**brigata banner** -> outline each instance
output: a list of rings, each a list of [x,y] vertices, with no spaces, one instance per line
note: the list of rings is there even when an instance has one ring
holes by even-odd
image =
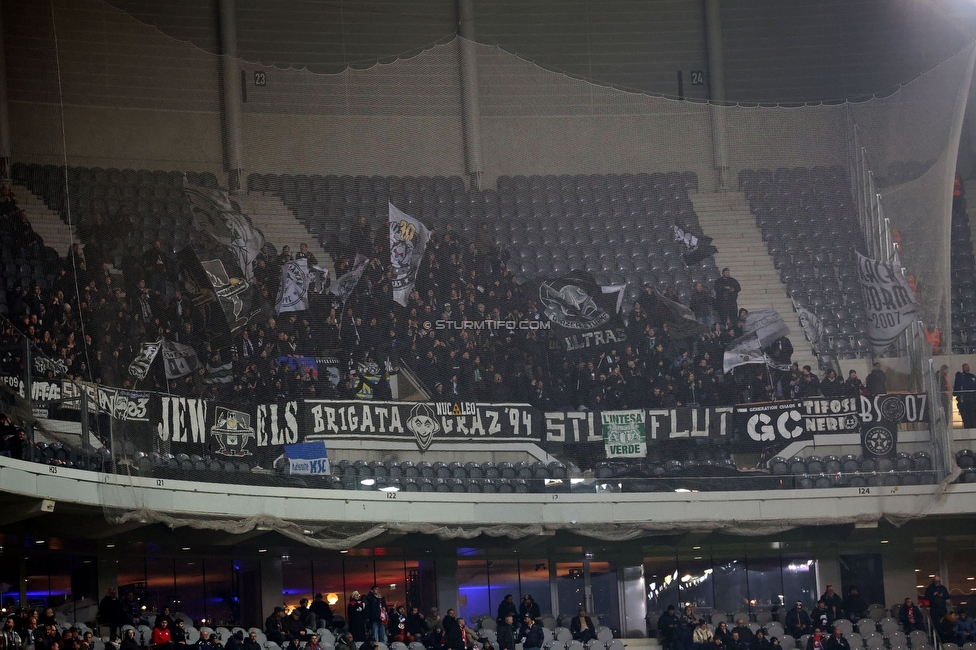
[[[414,441],[421,451],[425,451],[435,442],[456,442],[469,440],[514,441],[539,441],[537,428],[542,415],[527,405],[512,404],[438,403],[421,403],[305,400],[304,405],[307,436],[311,439],[323,438],[350,437],[360,440]]]
[[[605,411],[600,413],[605,447],[606,458],[644,458],[647,454],[645,419],[645,412],[640,410],[630,410],[628,411]]]

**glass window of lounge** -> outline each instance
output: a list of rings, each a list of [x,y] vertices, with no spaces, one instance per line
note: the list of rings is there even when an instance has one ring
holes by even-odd
[[[312,585],[312,575],[311,558],[305,557],[293,557],[289,555],[282,555],[282,589],[283,601],[289,606],[298,607],[302,598],[311,601],[313,596]]]
[[[488,583],[488,563],[486,558],[482,557],[474,558],[459,558],[457,572],[458,594],[458,607],[457,616],[469,620],[473,616],[477,616],[491,612]]]

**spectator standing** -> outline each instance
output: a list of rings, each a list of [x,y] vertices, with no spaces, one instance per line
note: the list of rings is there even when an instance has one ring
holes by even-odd
[[[730,268],[723,268],[721,277],[716,280],[713,285],[713,289],[715,294],[715,307],[720,322],[735,324],[738,317],[738,310],[737,299],[741,289],[739,282],[730,276]]]
[[[323,598],[321,592],[314,595],[313,601],[309,607],[310,611],[315,615],[316,623],[316,627],[332,628],[334,615],[328,603]]]
[[[867,390],[872,396],[877,395],[884,394],[887,392],[886,381],[886,375],[881,368],[881,363],[874,363],[873,369],[867,378],[866,383]]]
[[[521,641],[524,650],[540,650],[545,642],[545,635],[541,621],[534,620],[527,616],[523,618]]]
[[[831,623],[842,616],[844,610],[843,601],[840,595],[835,592],[833,585],[828,584],[825,591],[820,600],[823,601],[829,611]]]
[[[385,598],[381,595],[378,585],[373,585],[370,592],[365,598],[366,612],[373,638],[379,643],[386,643],[386,626],[389,620]]]
[[[347,606],[347,614],[348,628],[353,637],[354,641],[360,642],[365,641],[367,634],[368,617],[366,613],[366,607],[359,591],[353,591]]]
[[[506,612],[503,618],[502,624],[498,626],[497,635],[498,650],[515,650],[515,639],[512,626],[514,613],[510,612]]]
[[[657,624],[657,629],[663,650],[670,650],[672,639],[678,624],[678,618],[676,614],[674,605],[669,605],[667,609],[658,619]]]
[[[123,610],[121,601],[118,597],[115,589],[109,589],[106,594],[101,600],[98,607],[98,619],[100,624],[109,627],[109,635],[114,637],[125,623]]]
[[[499,605],[498,607],[496,620],[500,624],[503,622],[506,616],[511,615],[514,617],[517,613],[517,607],[514,602],[512,594],[507,594]]]
[[[963,426],[968,429],[976,427],[976,375],[970,372],[970,366],[963,363],[961,371],[956,373],[954,382],[953,391],[957,401],[957,406],[963,421]]]
[[[948,610],[949,592],[947,588],[942,584],[940,576],[937,573],[928,587],[926,588],[924,596],[929,603],[929,611],[933,624],[937,624],[946,614]]]
[[[866,600],[859,592],[857,586],[851,586],[848,591],[848,594],[844,601],[844,610],[850,620],[855,621],[862,619],[867,615],[868,604]]]

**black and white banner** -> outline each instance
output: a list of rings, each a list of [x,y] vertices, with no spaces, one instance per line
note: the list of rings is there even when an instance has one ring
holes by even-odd
[[[313,289],[320,293],[329,270],[318,266],[308,267],[308,260],[303,258],[286,262],[282,268],[282,275],[275,307],[277,314],[298,311],[306,311],[309,307],[309,294]]]
[[[531,283],[529,291],[538,296],[543,319],[551,324],[554,337],[559,341],[564,352],[593,352],[621,347],[626,339],[626,330],[618,311],[621,303],[624,286],[601,287],[587,271],[572,271],[562,276]]]
[[[393,279],[392,283],[394,300],[405,307],[407,298],[413,289],[426,246],[430,237],[430,232],[423,223],[398,209],[390,202],[389,207],[389,227],[391,259],[393,270]]]
[[[740,441],[744,443],[770,444],[812,439],[814,435],[836,433],[856,433],[860,431],[859,398],[852,397],[839,399],[821,398],[770,403],[741,405],[734,407],[733,428],[740,433]]]
[[[129,374],[139,380],[143,380],[147,377],[150,366],[156,357],[162,346],[162,340],[153,342],[145,342],[141,345],[140,352],[130,364],[128,368]]]
[[[164,339],[162,349],[166,379],[177,379],[193,372],[200,367],[200,363],[196,351],[190,346],[166,339]]]
[[[789,335],[790,331],[781,315],[774,309],[758,310],[749,312],[743,325],[743,335],[755,335],[758,339],[762,348],[766,348],[778,339]]]
[[[236,208],[225,191],[188,184],[184,177],[184,192],[190,204],[195,227],[225,247],[235,256],[237,263],[248,281],[253,280],[253,263],[259,254],[264,244],[264,237],[260,230],[254,227],[249,218]]]
[[[31,399],[41,407],[45,401],[66,400],[57,407],[61,417],[77,416],[83,394],[87,396],[89,413],[106,414],[128,425],[126,430],[137,439],[156,442],[142,451],[149,452],[163,447],[172,453],[196,454],[244,460],[267,468],[284,453],[282,447],[317,440],[349,440],[365,447],[380,449],[392,442],[405,442],[423,452],[440,443],[479,442],[510,448],[513,443],[534,443],[550,454],[586,468],[614,457],[669,453],[684,455],[687,445],[697,445],[701,439],[724,441],[746,448],[813,439],[814,435],[847,434],[876,430],[862,440],[866,451],[878,456],[891,454],[880,427],[895,431],[898,424],[927,422],[929,416],[926,394],[891,394],[872,397],[824,398],[725,407],[654,409],[635,411],[582,411],[542,412],[523,404],[483,404],[471,402],[403,402],[292,400],[262,404],[226,404],[208,400],[105,387],[90,383],[36,380],[31,385]],[[0,382],[24,396],[25,386],[20,378],[6,376]],[[612,437],[609,425],[628,425],[627,437]]]
[[[369,263],[369,258],[361,255],[357,255],[351,269],[337,279],[336,283],[331,287],[331,292],[338,297],[343,303],[347,301],[355,289]]]
[[[539,441],[537,428],[541,420],[540,413],[525,405],[509,404],[443,403],[435,402],[403,403],[399,402],[319,401],[306,400],[304,404],[307,421],[307,435],[312,439],[320,438],[351,437],[358,439],[413,441],[422,452],[436,442],[481,441]]]
[[[918,309],[918,302],[904,275],[895,265],[868,258],[858,253],[858,278],[861,286],[865,309],[867,313],[867,333],[875,352],[880,353],[892,343],[910,324],[916,317]]]

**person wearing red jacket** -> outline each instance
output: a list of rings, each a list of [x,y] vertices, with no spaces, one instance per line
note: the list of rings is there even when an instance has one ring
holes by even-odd
[[[154,627],[152,634],[151,641],[156,650],[172,650],[173,648],[172,638],[167,619],[161,619],[159,627]]]

